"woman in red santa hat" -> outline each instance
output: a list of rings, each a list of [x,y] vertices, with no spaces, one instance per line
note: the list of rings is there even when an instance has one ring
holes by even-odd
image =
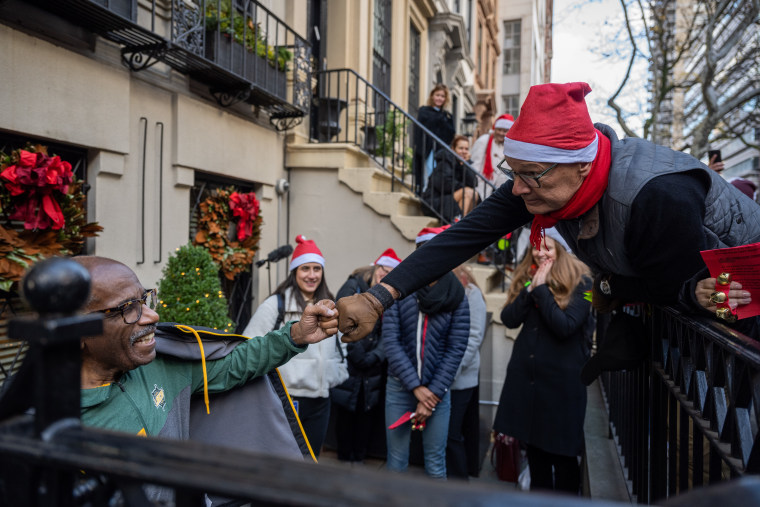
[[[514,119],[512,115],[506,114],[502,114],[495,120],[492,131],[479,137],[473,145],[471,150],[472,162],[472,167],[482,174],[485,179],[493,183],[495,188],[499,187],[509,179],[501,171],[497,170],[497,166],[503,158],[504,140],[507,133],[514,123]],[[481,199],[488,197],[492,191],[489,186],[487,189],[485,184],[481,184],[477,189]]]
[[[331,398],[336,414],[335,423],[338,460],[360,463],[371,449],[384,456],[385,448],[384,427],[382,426],[384,402],[384,385],[387,366],[385,352],[381,342],[382,320],[379,320],[372,332],[363,341],[347,345],[347,355],[349,378],[343,384],[331,389]],[[394,250],[389,248],[382,253],[371,265],[357,268],[338,291],[337,298],[364,292],[381,281],[389,272],[401,262]]]
[[[307,350],[279,368],[285,385],[293,399],[298,414],[314,454],[318,456],[327,431],[330,408],[329,390],[346,380],[348,372],[341,345],[336,335],[335,339],[328,339],[311,346]],[[334,299],[324,279],[324,257],[315,242],[300,235],[295,238],[297,244],[291,259],[289,276],[258,308],[243,332],[244,336],[263,336],[268,332],[281,327],[287,322],[300,319],[306,306],[322,299]]]
[[[385,410],[387,449],[387,469],[397,472],[405,472],[409,464],[411,429],[423,429],[422,438],[425,472],[431,477],[444,480],[447,476],[446,459],[446,446],[450,421],[451,401],[450,388],[467,347],[470,325],[468,300],[462,285],[454,274],[450,272],[398,302],[389,309],[383,320],[382,339],[388,362]],[[415,239],[418,248],[448,227],[423,228]]]

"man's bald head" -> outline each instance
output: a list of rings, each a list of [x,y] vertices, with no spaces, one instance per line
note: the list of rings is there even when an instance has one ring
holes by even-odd
[[[88,312],[106,312],[103,322],[103,333],[99,336],[83,338],[81,342],[82,352],[82,388],[97,387],[117,380],[123,373],[149,363],[155,358],[155,348],[154,331],[159,318],[156,312],[144,303],[145,290],[134,271],[122,263],[109,258],[94,256],[81,256],[72,259],[89,271],[91,278],[91,293],[83,311]],[[125,310],[138,320],[133,322],[125,317]]]
[[[76,256],[71,259],[83,266],[89,272],[91,279],[91,288],[89,297],[83,308],[86,311],[103,306],[104,299],[107,297],[110,274],[116,271],[126,270],[133,273],[131,269],[122,263],[113,259],[99,256]]]

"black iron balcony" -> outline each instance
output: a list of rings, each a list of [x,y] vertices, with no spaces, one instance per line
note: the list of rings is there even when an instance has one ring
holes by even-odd
[[[30,0],[37,6],[89,31],[121,45],[123,62],[134,71],[139,71],[161,62],[207,85],[218,103],[226,107],[242,100],[269,111],[271,122],[278,128],[288,128],[307,114],[310,104],[310,46],[306,41],[270,11],[254,0],[174,0],[170,2],[151,0],[149,10],[135,0]]]

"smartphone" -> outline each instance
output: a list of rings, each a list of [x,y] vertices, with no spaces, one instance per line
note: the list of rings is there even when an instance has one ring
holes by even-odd
[[[714,160],[716,162],[721,162],[722,160],[721,151],[719,150],[709,150],[708,153],[708,162],[709,162],[713,161],[714,156],[716,156],[715,160]]]

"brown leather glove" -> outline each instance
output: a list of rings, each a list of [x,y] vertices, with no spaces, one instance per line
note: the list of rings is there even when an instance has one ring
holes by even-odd
[[[379,301],[373,296],[365,292],[341,298],[337,303],[337,307],[339,312],[339,329],[343,334],[341,340],[346,343],[358,341],[368,335],[373,329],[378,319],[383,314],[383,308]]]

